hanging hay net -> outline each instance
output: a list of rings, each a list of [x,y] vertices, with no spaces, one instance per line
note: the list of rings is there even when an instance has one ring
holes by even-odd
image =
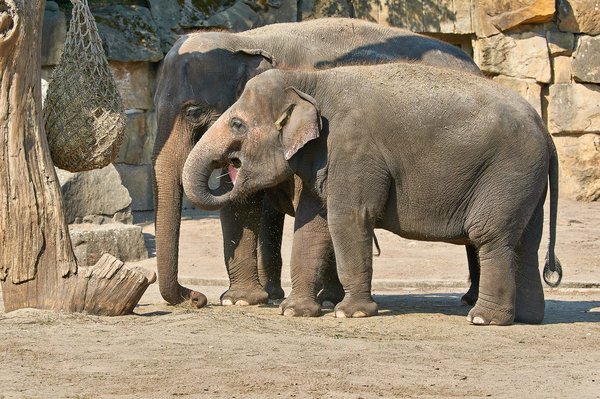
[[[125,123],[125,116],[122,102],[113,77],[108,65],[94,19],[90,11],[86,0],[70,0],[73,4],[72,17],[61,60],[54,70],[48,89],[44,110],[45,129],[52,158],[57,167],[73,172],[102,168],[112,162],[116,157],[123,138]]]

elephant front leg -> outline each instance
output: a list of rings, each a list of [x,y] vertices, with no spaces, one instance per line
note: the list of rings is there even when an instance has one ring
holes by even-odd
[[[220,214],[224,245],[225,262],[230,281],[230,287],[221,297],[221,305],[253,305],[267,303],[268,295],[260,283],[257,268],[257,240],[259,232],[262,203],[262,195],[256,195],[243,204],[231,204],[222,209]]]
[[[335,317],[365,317],[377,315],[378,307],[371,295],[373,235],[373,227],[365,210],[358,207],[330,207],[328,221],[334,245],[339,277],[345,291],[344,299],[335,306]]]
[[[284,222],[285,214],[274,209],[267,199],[263,203],[261,224],[259,240],[259,249],[258,270],[260,282],[268,294],[269,301],[277,301],[283,299],[285,294],[281,286],[281,271],[282,265],[281,248]]]
[[[333,256],[333,248],[329,231],[327,226],[326,215],[320,202],[310,194],[302,192],[295,218],[295,226],[290,267],[292,284],[292,290],[288,298],[280,304],[280,313],[286,316],[319,316],[321,312],[321,306],[317,299],[317,294],[323,285],[323,274],[328,263]]]
[[[470,286],[469,290],[465,293],[461,299],[461,302],[465,305],[474,306],[477,301],[479,293],[480,269],[479,260],[476,247],[472,245],[467,245],[466,248],[468,263],[470,282]]]
[[[328,258],[329,260],[326,265],[323,277],[323,287],[318,294],[317,299],[322,306],[328,307],[332,307],[334,306],[343,300],[345,293],[337,273],[337,267],[334,254]]]

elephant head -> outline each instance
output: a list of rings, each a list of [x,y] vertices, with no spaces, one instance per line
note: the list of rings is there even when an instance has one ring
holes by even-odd
[[[240,48],[239,43],[228,45],[229,36],[215,32],[188,35],[179,40],[165,58],[159,78],[154,100],[157,117],[158,131],[153,153],[157,254],[157,264],[161,294],[167,302],[174,304],[190,298],[200,305],[206,298],[194,298],[201,295],[179,285],[177,281],[178,244],[181,214],[182,191],[181,176],[184,162],[194,145],[212,124],[240,95],[246,82],[254,76],[275,66],[272,57],[261,50]]]
[[[249,81],[239,100],[218,119],[194,147],[185,163],[183,174],[183,186],[188,197],[196,206],[210,210],[219,209],[231,201],[241,200],[259,190],[275,186],[287,179],[294,173],[295,167],[291,161],[294,156],[306,143],[319,137],[321,126],[321,118],[315,100],[310,96],[293,87],[286,86],[282,72],[273,70]],[[215,170],[223,171],[221,180],[216,186],[208,183]]]

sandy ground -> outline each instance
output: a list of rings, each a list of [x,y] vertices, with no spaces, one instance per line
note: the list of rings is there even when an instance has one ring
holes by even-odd
[[[273,398],[520,397],[557,398],[600,398],[600,203],[584,204],[561,201],[557,251],[565,270],[563,288],[547,290],[546,322],[540,326],[474,327],[464,320],[469,308],[460,305],[460,297],[466,288],[467,266],[462,247],[404,240],[384,232],[378,232],[383,254],[374,261],[375,297],[380,306],[380,316],[367,319],[334,319],[329,308],[323,317],[311,319],[279,317],[276,306],[220,307],[217,298],[226,288],[226,275],[222,262],[219,221],[213,216],[194,211],[187,212],[182,228],[180,280],[209,295],[209,306],[200,310],[165,305],[155,284],[149,288],[133,315],[114,318],[54,313],[28,309],[0,315],[0,398]],[[153,251],[153,227],[147,214],[135,215],[144,229],[151,255]],[[291,225],[287,223],[284,262],[288,263]],[[136,264],[155,269],[155,257]],[[289,280],[289,269],[284,268],[284,280]]]

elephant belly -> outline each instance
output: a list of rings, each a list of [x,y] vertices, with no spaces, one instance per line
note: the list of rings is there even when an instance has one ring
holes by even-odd
[[[395,191],[391,190],[392,192],[385,206],[382,217],[378,219],[375,227],[384,229],[407,239],[427,241],[440,241],[462,245],[470,243],[464,227],[465,213],[459,201],[455,204],[448,200],[421,198],[421,199],[413,197],[409,202],[405,196],[399,197]]]

